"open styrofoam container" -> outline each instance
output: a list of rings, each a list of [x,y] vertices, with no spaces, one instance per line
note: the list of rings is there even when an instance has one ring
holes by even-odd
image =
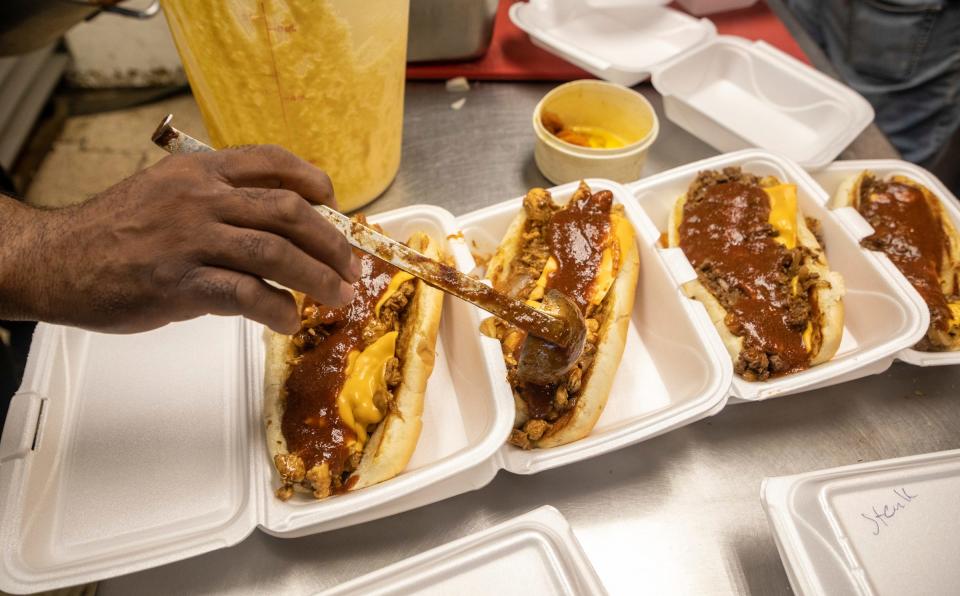
[[[764,42],[753,42],[733,36],[717,36],[712,23],[663,7],[621,5],[595,8],[589,0],[533,0],[513,5],[509,14],[515,23],[529,34],[533,42],[599,77],[625,85],[633,85],[649,77],[662,98],[666,116],[687,131],[723,152],[758,146],[790,158],[809,170],[829,164],[873,120],[874,112],[869,103],[852,89]]]
[[[960,230],[960,204],[957,199],[942,183],[938,178],[920,166],[905,161],[888,159],[889,160],[876,160],[838,161],[812,175],[832,198],[844,180],[857,175],[864,170],[869,170],[878,176],[886,178],[892,175],[904,175],[922,184],[940,200],[946,214],[956,228]],[[898,354],[898,359],[918,366],[932,366],[960,364],[960,351],[928,352],[916,350],[911,347],[903,350]],[[838,209],[842,212],[841,221],[849,225],[860,240],[873,233],[873,229],[859,214],[853,207]]]
[[[478,329],[480,318],[477,308],[447,296],[437,346],[436,363],[426,391],[422,433],[409,467],[397,477],[368,488],[318,502],[300,495],[284,503],[272,496],[279,483],[265,448],[262,415],[264,336],[262,327],[236,318],[206,317],[141,334],[119,337],[41,323],[34,337],[23,385],[11,403],[0,444],[0,591],[35,592],[102,579],[168,563],[238,543],[258,527],[273,535],[298,536],[371,520],[477,487],[470,473],[489,464],[509,434],[514,416],[513,396],[501,386],[505,373],[498,341],[465,330]],[[444,243],[459,268],[474,266],[465,244],[450,238],[457,229],[452,215],[434,206],[413,206],[369,218],[395,237],[404,239],[419,229]]]
[[[875,595],[896,594],[955,595],[960,583],[960,518],[957,499],[960,494],[960,449],[854,465],[790,476],[765,479],[761,489],[762,502],[791,585],[797,594],[809,596]]]
[[[915,344],[925,333],[929,322],[929,313],[921,297],[883,254],[861,250],[859,243],[860,236],[840,221],[844,214],[827,210],[828,195],[803,169],[789,160],[759,149],[751,149],[722,155],[685,165],[628,185],[640,205],[661,232],[666,232],[669,214],[676,201],[687,189],[699,171],[735,166],[757,175],[773,175],[783,182],[796,184],[798,189],[798,205],[805,216],[817,218],[821,223],[826,255],[831,269],[843,275],[846,288],[844,299],[844,330],[840,347],[832,360],[797,373],[762,382],[749,382],[735,374],[731,389],[734,399],[756,401],[827,386],[881,372],[888,368],[900,351]],[[680,248],[662,248],[658,251],[666,259],[677,282],[681,284],[697,277]]]
[[[712,21],[692,17],[682,12],[663,7],[666,2],[619,0],[531,0],[510,6],[509,15],[514,24],[529,35],[532,42],[600,78],[623,85],[632,86],[648,78],[655,66],[691,48],[706,42],[717,33]]]
[[[322,596],[361,594],[369,596],[432,595],[483,593],[501,596],[526,596],[530,594],[551,594],[572,596],[606,594],[605,589],[564,517],[554,507],[544,506],[524,515],[401,561],[322,592]]]
[[[655,247],[659,234],[654,225],[635,204],[626,188],[612,181],[592,179],[586,181],[593,191],[610,190],[616,201],[624,205],[625,214],[636,230],[640,260],[640,271],[635,302],[622,359],[617,371],[605,409],[590,435],[574,443],[549,449],[522,450],[511,445],[503,445],[498,463],[510,472],[528,474],[582,460],[644,440],[715,413],[723,407],[732,375],[732,366],[703,306],[685,299]],[[491,254],[500,242],[509,224],[523,207],[521,197],[460,216],[458,223],[466,241],[479,253]],[[579,184],[571,183],[550,190],[554,200],[562,204],[567,202]],[[511,392],[505,376],[500,379],[503,391]]]
[[[731,151],[751,147],[761,147],[792,159],[806,169],[817,169],[830,163],[874,119],[873,109],[864,98],[848,87],[762,41],[752,42],[737,37],[721,36],[664,64],[654,73],[653,85],[662,96],[667,117],[689,132],[721,151]]]
[[[238,543],[257,528],[277,536],[294,537],[361,523],[441,500],[488,484],[500,468],[527,474],[598,455],[656,435],[711,414],[722,408],[733,371],[703,307],[683,299],[653,247],[658,234],[621,185],[591,180],[594,189],[611,189],[637,229],[642,263],[640,283],[625,355],[607,409],[590,438],[552,450],[526,452],[504,445],[514,419],[514,404],[498,342],[479,333],[481,310],[448,296],[445,300],[435,364],[426,393],[421,438],[405,472],[383,483],[319,502],[300,495],[284,503],[272,496],[279,482],[265,448],[262,421],[264,333],[261,325],[234,318],[206,317],[141,334],[116,336],[45,324],[38,325],[22,387],[10,406],[0,447],[0,589],[11,592],[34,592],[94,581],[172,562]],[[468,272],[476,267],[460,228],[492,249],[522,204],[518,199],[455,220],[446,210],[416,205],[369,218],[400,239],[419,229],[442,241],[458,268]],[[554,190],[558,200],[568,200],[573,184]]]

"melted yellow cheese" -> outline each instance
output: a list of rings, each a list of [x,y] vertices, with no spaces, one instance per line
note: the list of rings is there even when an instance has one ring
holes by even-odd
[[[797,204],[797,187],[793,184],[782,184],[764,189],[769,198],[771,209],[769,217],[769,222],[780,234],[774,239],[789,249],[795,248],[797,243],[797,219],[798,215]]]
[[[598,274],[591,293],[590,302],[595,305],[601,303],[613,284],[620,268],[620,257],[625,251],[625,247],[634,241],[631,224],[623,217],[615,217],[612,221],[614,242],[610,243],[604,250],[601,256]]]
[[[956,302],[947,303],[951,313],[951,319],[950,324],[955,325],[960,324],[960,303]]]
[[[346,380],[337,400],[339,414],[343,421],[356,433],[358,442],[362,445],[367,441],[367,427],[382,420],[386,412],[386,365],[388,360],[394,356],[398,332],[392,331],[384,335],[361,352],[354,349],[348,356],[348,364],[346,370]]]
[[[553,256],[549,257],[541,274],[536,283],[534,288],[527,299],[527,303],[533,306],[538,306],[544,295],[546,285],[549,279],[559,266]]]
[[[382,306],[395,292],[399,290],[400,285],[406,281],[414,278],[414,276],[401,270],[392,277],[387,289],[377,302],[374,309],[374,315],[378,318]]]

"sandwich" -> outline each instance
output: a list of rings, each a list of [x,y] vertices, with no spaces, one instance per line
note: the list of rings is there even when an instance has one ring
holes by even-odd
[[[362,264],[362,276],[354,285],[355,295],[350,303],[332,309],[302,295],[295,295],[301,315],[301,329],[292,336],[268,332],[265,377],[265,422],[268,451],[281,481],[275,496],[285,501],[299,491],[317,499],[370,486],[398,475],[407,464],[419,439],[426,384],[434,366],[435,348],[444,294],[372,255],[355,251]],[[430,258],[441,258],[437,243],[427,235],[419,232],[412,235],[406,244]]]
[[[927,304],[930,314],[930,323],[927,334],[915,347],[924,351],[950,351],[960,349],[960,296],[958,292],[958,276],[960,272],[960,244],[955,227],[945,213],[939,199],[925,186],[906,176],[894,175],[884,179],[865,170],[842,183],[831,202],[831,208],[850,207],[856,209],[873,228],[875,232],[863,240],[862,245],[870,249],[883,252],[910,282]]]
[[[684,293],[704,304],[733,361],[735,372],[747,381],[760,381],[795,373],[830,360],[837,351],[843,334],[843,277],[830,270],[823,248],[817,237],[818,221],[806,218],[797,206],[797,186],[781,182],[772,176],[760,177],[732,167],[719,171],[701,171],[685,193],[676,201],[668,221],[668,244],[681,248],[697,275],[683,286]]]
[[[553,447],[575,441],[589,434],[603,411],[624,348],[639,273],[639,258],[633,227],[626,218],[622,205],[614,204],[612,193],[606,190],[594,192],[583,181],[565,206],[556,203],[548,191],[537,187],[529,191],[487,267],[486,276],[497,290],[524,301],[537,308],[544,308],[544,296],[557,291],[575,304],[586,322],[586,340],[583,352],[572,368],[556,383],[538,384],[522,381],[517,373],[517,362],[525,337],[524,332],[496,318],[484,320],[482,330],[485,334],[499,339],[516,407],[515,424],[509,442],[524,449]]]

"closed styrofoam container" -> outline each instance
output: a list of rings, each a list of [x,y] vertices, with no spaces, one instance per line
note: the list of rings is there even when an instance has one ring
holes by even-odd
[[[538,472],[598,455],[647,439],[717,412],[723,407],[732,375],[732,366],[703,306],[685,299],[656,248],[660,232],[634,203],[629,193],[623,186],[607,180],[591,179],[586,181],[593,191],[610,190],[616,201],[624,205],[626,216],[636,229],[640,261],[640,270],[635,302],[624,351],[605,409],[590,435],[573,443],[548,449],[524,450],[504,444],[499,456],[499,465],[511,472],[525,474]],[[465,239],[477,252],[491,254],[500,242],[509,224],[522,209],[522,197],[460,216],[458,222]],[[562,204],[567,202],[579,184],[571,183],[550,190],[554,200]],[[501,378],[502,391],[511,392],[505,376]]]
[[[564,517],[554,507],[544,506],[524,515],[401,561],[322,592],[322,596],[361,594],[370,596],[433,595],[483,593],[501,596],[526,596],[531,594],[584,595],[603,595],[606,591]]]
[[[854,465],[790,476],[765,479],[761,489],[762,502],[793,591],[802,596],[865,596],[891,594],[955,595],[960,585],[960,523],[957,499],[960,494],[960,449]]]
[[[22,387],[11,404],[0,445],[0,590],[23,593],[74,585],[153,567],[235,544],[258,528],[279,536],[298,536],[361,522],[418,506],[422,501],[405,497],[435,500],[478,487],[475,479],[461,477],[486,468],[510,432],[514,414],[512,395],[501,388],[504,371],[498,342],[467,331],[478,327],[480,318],[476,308],[447,296],[437,346],[437,360],[426,391],[421,438],[406,470],[393,480],[319,502],[301,495],[282,503],[272,495],[279,482],[265,448],[262,415],[264,336],[262,326],[235,318],[205,317],[133,336],[108,335],[46,324],[38,325]],[[444,244],[460,268],[473,266],[465,245],[447,238],[456,232],[453,215],[434,206],[414,206],[369,218],[391,235],[403,239],[420,229]]]
[[[752,147],[760,147],[792,159],[808,170],[826,166],[874,119],[873,109],[864,98],[848,87],[762,41],[753,42],[730,36],[722,36],[683,54],[658,68],[653,79],[654,87],[662,94],[667,117],[689,132],[718,149],[726,152]]]
[[[852,89],[762,41],[753,42],[734,36],[717,36],[713,23],[665,7],[641,3],[580,0],[533,0],[512,5],[509,16],[518,27],[528,33],[533,43],[607,81],[632,86],[650,77],[655,88],[662,96],[666,117],[723,153],[758,146],[785,156],[812,170],[826,166],[873,120],[874,112],[869,103]],[[751,0],[720,0],[714,5],[752,4]],[[698,7],[711,3],[691,0]]]
[[[735,374],[731,390],[733,397],[741,400],[756,401],[827,386],[881,372],[887,369],[901,350],[913,345],[926,333],[930,314],[921,298],[885,255],[860,249],[859,235],[841,222],[842,213],[828,211],[828,195],[803,169],[789,160],[757,148],[718,156],[676,168],[631,184],[630,188],[642,208],[662,233],[666,233],[669,214],[676,201],[687,189],[699,171],[735,166],[757,175],[773,175],[783,182],[797,184],[798,204],[804,215],[820,220],[829,268],[840,273],[845,282],[843,339],[836,354],[831,360],[803,371],[766,381],[749,382]],[[663,248],[658,251],[670,262],[675,279],[682,284],[697,277],[680,248]]]
[[[906,161],[886,159],[878,160],[838,161],[811,175],[827,192],[832,199],[839,187],[846,179],[856,176],[866,169],[883,178],[895,175],[907,176],[925,186],[940,200],[946,215],[957,229],[960,229],[960,204],[957,199],[942,183],[939,179],[924,168]],[[898,355],[898,359],[918,366],[932,366],[960,364],[960,351],[930,352],[916,350],[911,347],[903,349]],[[847,223],[860,240],[873,233],[873,229],[859,214],[854,208],[843,208],[837,211],[843,212],[842,221]]]

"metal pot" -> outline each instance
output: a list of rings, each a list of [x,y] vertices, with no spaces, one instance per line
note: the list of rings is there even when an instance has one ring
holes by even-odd
[[[407,62],[417,62],[443,60],[464,60],[482,56],[489,47],[499,0],[410,0],[408,51]]]
[[[0,3],[0,56],[22,54],[48,45],[60,37],[70,28],[83,20],[92,18],[102,11],[135,18],[150,18],[159,12],[159,0],[152,0],[149,5],[142,9],[133,9],[116,6],[117,0],[3,0]]]

